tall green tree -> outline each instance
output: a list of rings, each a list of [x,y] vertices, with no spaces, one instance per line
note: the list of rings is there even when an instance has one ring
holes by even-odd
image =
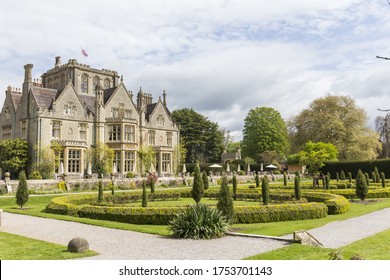
[[[301,198],[300,184],[300,180],[299,176],[295,176],[294,179],[294,190],[295,198],[296,200],[300,200]]]
[[[221,184],[218,201],[217,205],[217,209],[221,211],[222,215],[225,216],[226,220],[229,222],[233,221],[234,209],[233,200],[231,196],[230,191],[228,184],[228,180],[226,176],[222,176],[221,180]]]
[[[261,154],[266,151],[274,151],[280,155],[284,155],[288,147],[286,124],[277,110],[267,107],[257,107],[249,111],[244,121],[242,148],[243,155],[258,159]]]
[[[192,189],[191,193],[193,198],[197,204],[200,202],[204,194],[204,188],[202,176],[200,170],[200,168],[199,163],[196,163],[194,170],[194,177]]]
[[[234,173],[232,180],[233,190],[233,197],[235,201],[237,197],[237,177]]]
[[[0,141],[0,166],[3,171],[7,171],[13,174],[17,174],[27,166],[28,160],[28,143],[26,140],[18,139],[4,139]]]
[[[21,171],[19,174],[19,182],[17,191],[16,196],[16,203],[20,206],[21,210],[23,207],[27,202],[29,198],[29,195],[27,181],[25,171]]]
[[[288,124],[289,135],[290,139],[292,152],[298,152],[308,141],[331,143],[335,145],[339,152],[338,160],[350,160],[375,159],[380,151],[381,146],[378,140],[379,135],[372,130],[367,125],[367,116],[364,110],[356,105],[355,101],[351,98],[346,96],[336,96],[328,95],[324,97],[316,99],[310,104],[308,109],[305,109],[291,120]]]
[[[223,150],[224,142],[224,131],[220,129],[217,123],[211,121],[206,117],[196,112],[192,109],[184,108],[172,112],[173,119],[179,126],[181,142],[182,146],[185,148],[186,154],[186,161],[187,163],[199,161],[200,162],[219,162]]]
[[[147,185],[145,180],[143,180],[142,183],[142,207],[147,207],[147,198],[146,185]]]
[[[98,183],[98,197],[97,199],[98,203],[102,203],[104,199],[103,194],[103,185],[101,180],[99,180]]]
[[[202,175],[203,184],[204,186],[204,190],[208,190],[209,186],[209,179],[205,170],[204,172],[203,170]]]

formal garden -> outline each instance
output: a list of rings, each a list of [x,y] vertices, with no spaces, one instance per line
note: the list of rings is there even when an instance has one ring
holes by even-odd
[[[1,208],[9,212],[59,219],[103,226],[156,234],[178,238],[208,239],[221,237],[230,232],[276,236],[282,236],[298,230],[308,230],[333,221],[347,219],[377,210],[390,207],[390,181],[375,168],[371,175],[359,172],[354,180],[351,173],[342,171],[334,174],[331,180],[329,175],[310,177],[302,177],[298,174],[276,176],[273,181],[270,175],[239,176],[232,174],[214,178],[214,182],[196,166],[193,175],[185,178],[174,178],[167,184],[161,184],[156,177],[149,175],[146,179],[132,180],[128,188],[116,186],[115,182],[98,180],[91,189],[83,191],[74,184],[72,190],[67,191],[63,189],[64,182],[59,182],[56,188],[45,191],[49,194],[38,196],[29,195],[28,187],[23,176],[19,182],[18,192],[12,197],[2,197],[0,201]],[[318,252],[316,258],[327,250],[326,259],[333,251],[329,249],[309,248],[299,245],[290,245],[287,250],[294,250],[294,258],[300,255],[295,251],[304,252],[308,250]],[[289,256],[285,253],[275,252],[277,260],[281,255]],[[302,258],[311,254],[302,253]],[[273,258],[272,254],[263,258]]]

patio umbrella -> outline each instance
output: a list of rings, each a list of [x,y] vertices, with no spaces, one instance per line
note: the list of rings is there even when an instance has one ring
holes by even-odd
[[[113,166],[112,173],[115,174],[117,173],[117,167],[115,162],[114,161]]]
[[[208,167],[212,168],[222,168],[222,166],[217,164],[214,164]]]
[[[260,171],[263,171],[263,163],[261,163]]]
[[[278,167],[272,164],[268,165],[267,164],[266,168],[277,169]]]
[[[250,169],[250,164],[248,163],[247,168],[247,172],[248,174],[251,170]]]
[[[186,167],[185,163],[184,165],[183,163],[183,168],[182,172],[185,173],[187,172]]]
[[[152,173],[155,173],[155,168],[153,163],[151,163],[150,168],[150,170],[148,170]]]
[[[229,163],[227,163],[226,172],[230,172],[230,167]]]
[[[237,172],[240,172],[241,170],[240,164],[238,164],[237,167]]]
[[[59,170],[59,174],[63,174],[64,172],[64,166],[63,162],[60,162]]]

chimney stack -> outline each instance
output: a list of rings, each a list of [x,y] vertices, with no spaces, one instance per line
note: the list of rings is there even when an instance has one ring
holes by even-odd
[[[55,58],[55,67],[59,67],[61,64],[61,58],[62,57],[58,56],[56,57]]]
[[[166,93],[164,89],[163,92],[163,105],[166,106]]]
[[[32,72],[33,64],[26,64],[25,66],[24,64],[25,73],[25,77],[24,82],[27,83],[31,83],[32,81]]]

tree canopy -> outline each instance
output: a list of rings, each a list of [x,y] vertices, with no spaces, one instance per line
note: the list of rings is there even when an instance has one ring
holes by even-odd
[[[339,160],[346,160],[375,159],[381,147],[378,138],[377,134],[366,126],[367,118],[365,111],[357,106],[355,102],[352,98],[345,96],[336,96],[328,95],[325,97],[316,99],[310,104],[308,109],[305,109],[291,120],[288,125],[290,139],[292,148],[292,152],[298,152],[308,141],[331,143],[335,145],[339,152]]]
[[[184,108],[172,112],[173,119],[179,126],[181,142],[186,151],[186,162],[219,162],[223,147],[224,142],[223,135],[223,131],[219,128],[218,124],[211,121],[204,116],[196,112],[192,109]]]
[[[277,110],[267,107],[257,107],[249,111],[244,121],[242,148],[243,155],[258,159],[259,159],[260,154],[266,151],[274,151],[280,155],[284,155],[288,147],[286,124]]]
[[[0,141],[0,167],[5,171],[17,174],[26,167],[28,160],[28,144],[26,140],[18,139],[5,139]]]

